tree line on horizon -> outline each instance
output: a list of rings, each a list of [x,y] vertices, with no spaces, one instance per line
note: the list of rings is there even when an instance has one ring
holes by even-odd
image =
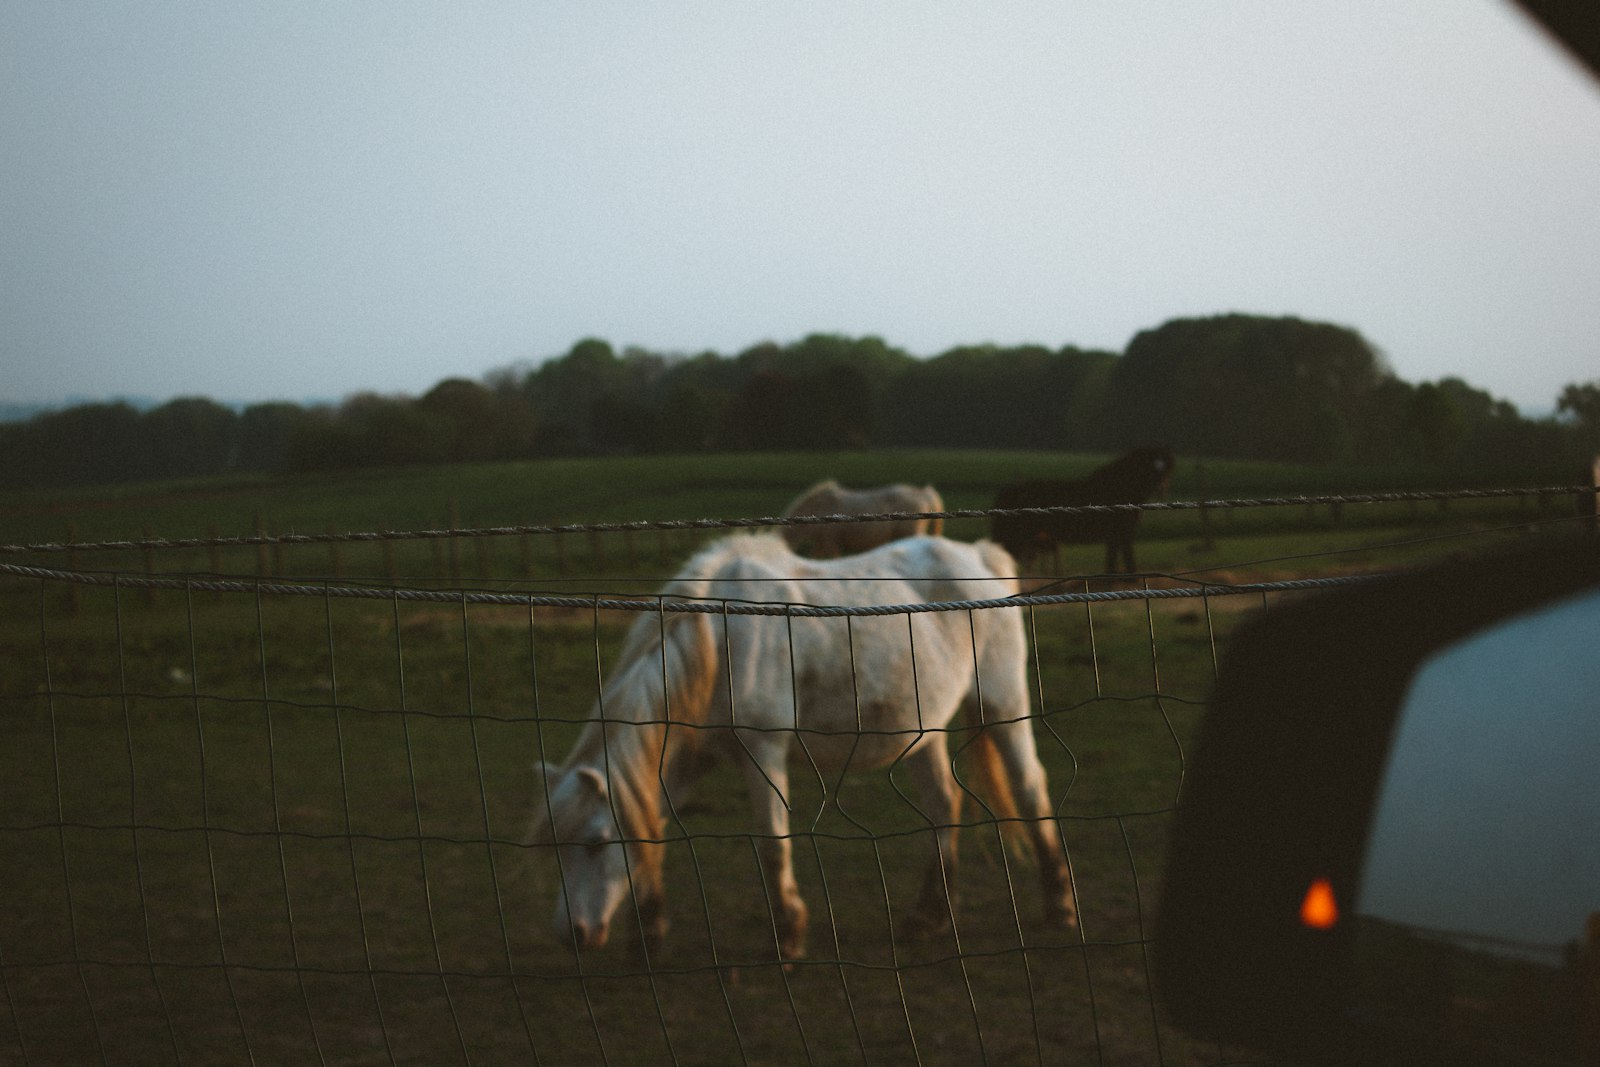
[[[481,379],[447,378],[419,397],[357,393],[336,404],[262,403],[238,411],[203,397],[180,398],[143,412],[123,402],[80,405],[0,427],[0,484],[11,487],[117,482],[241,472],[289,473],[421,464],[617,454],[846,450],[885,447],[1114,451],[1158,441],[1188,455],[1303,463],[1458,464],[1497,469],[1577,463],[1600,447],[1600,381],[1569,384],[1557,400],[1558,417],[1533,419],[1456,377],[1414,384],[1398,379],[1375,348],[1352,328],[1292,318],[1232,314],[1173,320],[1134,336],[1123,353],[1037,345],[967,345],[921,360],[877,338],[814,334],[791,344],[761,343],[732,356],[663,354],[584,338],[558,359],[494,370]]]

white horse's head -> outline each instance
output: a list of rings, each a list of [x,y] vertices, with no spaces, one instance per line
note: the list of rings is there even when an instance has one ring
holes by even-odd
[[[606,944],[611,923],[620,904],[631,894],[629,859],[606,778],[592,766],[580,766],[564,768],[545,768],[543,789],[547,790],[548,804],[539,804],[530,838],[535,843],[553,845],[560,882],[553,919],[556,938],[579,948],[599,948]]]
[[[556,937],[579,948],[599,948],[606,943],[620,905],[629,900],[625,925],[637,930],[646,944],[657,944],[665,933],[663,860],[665,824],[662,803],[671,766],[695,744],[680,736],[668,745],[668,722],[703,722],[717,676],[717,645],[706,617],[698,612],[644,616],[631,629],[620,660],[565,764],[557,768],[539,764],[530,844],[552,846],[560,878],[554,918]]]

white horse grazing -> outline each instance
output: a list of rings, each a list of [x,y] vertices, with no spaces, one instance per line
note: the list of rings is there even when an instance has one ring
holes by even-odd
[[[553,918],[557,936],[582,948],[603,946],[620,906],[628,900],[645,943],[658,946],[664,933],[662,845],[671,804],[682,804],[684,787],[716,757],[737,760],[744,770],[779,951],[788,960],[804,954],[807,912],[793,873],[788,808],[788,756],[797,741],[823,774],[885,767],[902,759],[920,794],[921,811],[936,830],[937,848],[908,930],[918,934],[944,928],[951,920],[961,788],[953,776],[946,732],[959,712],[976,733],[980,785],[991,779],[985,803],[999,817],[1020,820],[1039,864],[1047,919],[1074,926],[1069,872],[1029,720],[1025,635],[1019,608],[990,608],[849,618],[668,612],[646,614],[631,629],[618,664],[571,753],[559,767],[544,766],[529,841],[554,846],[561,880]],[[855,606],[997,598],[1016,593],[1015,564],[999,546],[926,537],[898,541],[870,553],[829,562],[800,559],[776,535],[731,535],[700,552],[662,592],[668,597]]]
[[[932,485],[917,487],[903,482],[861,490],[848,489],[831,479],[813,486],[793,501],[782,514],[786,517],[881,514],[899,512],[933,512],[945,510],[941,496]],[[925,534],[940,535],[943,527],[943,519],[908,519],[863,523],[833,523],[782,527],[782,535],[794,550],[821,558],[859,553],[897,539]]]

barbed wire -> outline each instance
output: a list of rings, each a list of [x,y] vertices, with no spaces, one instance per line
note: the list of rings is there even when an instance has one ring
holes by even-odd
[[[520,525],[395,531],[351,531],[302,534],[259,534],[217,537],[127,539],[92,542],[50,542],[0,545],[0,555],[51,553],[305,545],[464,538],[663,531],[727,530],[914,520],[974,519],[1001,516],[1063,516],[1135,512],[1235,510],[1248,508],[1445,501],[1463,499],[1596,495],[1600,486],[1574,486],[1336,494],[1112,504],[817,515]]]
[[[1249,583],[1203,583],[1174,588],[1144,588],[1044,594],[1018,594],[995,598],[875,605],[817,605],[722,598],[692,599],[663,594],[633,597],[585,596],[292,583],[253,580],[174,578],[112,573],[71,571],[0,563],[0,575],[102,587],[181,590],[389,601],[582,609],[589,610],[809,617],[879,616],[1138,600],[1180,599],[1312,590],[1382,579],[1384,574],[1349,575]]]

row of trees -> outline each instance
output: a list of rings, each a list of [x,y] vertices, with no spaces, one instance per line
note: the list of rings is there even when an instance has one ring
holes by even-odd
[[[787,346],[764,342],[736,355],[667,355],[583,339],[561,358],[494,371],[480,381],[447,378],[419,398],[363,393],[327,407],[270,402],[237,411],[205,399],[185,398],[142,413],[125,404],[85,405],[0,427],[3,483],[12,486],[129,480],[238,471],[292,471],[572,455],[759,450],[828,450],[884,446],[1104,450],[1162,441],[1187,454],[1309,462],[1549,463],[1553,455],[1577,457],[1600,445],[1600,383],[1572,384],[1558,400],[1563,419],[1526,420],[1509,404],[1454,378],[1414,385],[1398,379],[1359,332],[1330,324],[1238,314],[1175,320],[1135,336],[1124,353],[1038,346],[964,346],[921,360],[875,337],[811,336]]]

